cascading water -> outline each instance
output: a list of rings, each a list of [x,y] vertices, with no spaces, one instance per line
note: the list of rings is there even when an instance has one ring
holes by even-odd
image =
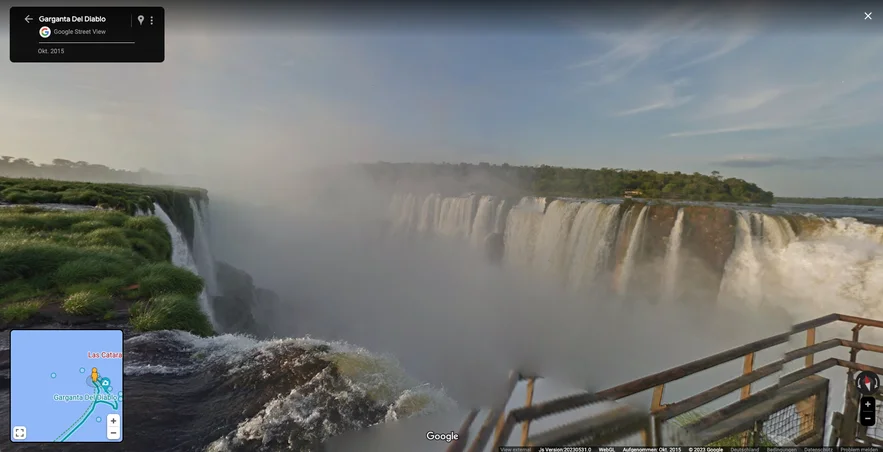
[[[740,212],[737,228],[737,244],[727,264],[721,288],[721,297],[732,303],[753,304],[764,302],[781,307],[801,320],[833,312],[877,318],[883,317],[883,248],[880,227],[861,223],[853,219],[845,218],[834,219],[810,218],[803,221],[813,221],[814,228],[799,235],[794,232],[788,223],[767,215],[762,215],[762,226],[751,229],[751,214]]]
[[[567,240],[572,224],[580,206],[580,203],[567,202],[560,200],[555,200],[549,204],[542,217],[534,246],[533,266],[536,270],[566,279],[567,271],[566,266],[571,262],[566,262],[567,250]]]
[[[472,230],[472,226],[478,199],[476,195],[463,196],[465,197],[445,198],[442,202],[442,206],[438,217],[437,232],[443,236],[455,238],[468,239]]]
[[[499,206],[503,204],[497,197],[491,196],[482,196],[479,201],[474,221],[472,225],[470,236],[470,241],[472,245],[477,247],[482,245],[487,235],[496,231],[497,218],[496,217],[499,211]]]
[[[206,292],[210,297],[219,295],[219,290],[214,258],[209,240],[208,222],[207,217],[208,213],[207,206],[203,203],[198,203],[191,198],[190,202],[190,206],[193,212],[194,220],[193,256],[198,270],[198,274],[204,279]]]
[[[682,207],[677,213],[674,225],[670,234],[664,262],[664,267],[663,292],[662,290],[663,301],[670,302],[674,300],[677,296],[676,292],[679,275],[679,267],[685,210]]]
[[[688,289],[700,276],[691,265],[700,265],[700,273],[710,274],[720,302],[736,307],[758,306],[765,303],[779,306],[801,320],[837,311],[856,315],[883,316],[883,232],[883,228],[846,218],[827,219],[806,215],[773,215],[758,212],[740,211],[735,213],[732,226],[700,223],[709,220],[708,211],[727,212],[725,207],[683,207],[671,210],[666,243],[654,258],[642,250],[644,244],[652,242],[661,231],[649,227],[652,206],[638,204],[625,209],[621,206],[594,201],[560,200],[548,202],[547,198],[526,196],[510,208],[505,200],[492,196],[443,197],[437,194],[421,197],[409,193],[394,196],[391,207],[394,229],[401,232],[423,232],[433,236],[461,238],[476,246],[490,233],[502,233],[504,264],[537,272],[552,273],[575,289],[597,286],[598,278],[608,270],[611,258],[620,262],[613,284],[618,293],[625,293],[637,277],[637,266],[654,265],[659,268],[655,282],[641,278],[641,285],[659,284],[657,292],[662,299],[689,298],[680,288]],[[707,209],[688,221],[688,209]],[[722,254],[718,268],[710,260],[718,253]],[[792,222],[806,224],[798,231]],[[725,244],[728,238],[733,245],[729,249]],[[658,259],[658,264],[649,263],[650,258]]]
[[[567,250],[570,254],[568,278],[569,285],[575,288],[588,287],[595,283],[609,256],[613,241],[620,205],[609,205],[597,202],[582,203],[575,218],[567,240]]]
[[[155,208],[154,215],[160,219],[166,226],[172,240],[172,263],[178,267],[185,268],[196,274],[200,274],[195,260],[182,233],[167,214],[158,203],[154,203]],[[214,326],[216,325],[208,294],[204,288],[199,297],[199,304],[203,311]]]
[[[616,284],[616,289],[618,294],[623,295],[627,293],[628,289],[628,285],[634,271],[639,254],[642,246],[642,242],[644,237],[643,233],[646,225],[647,214],[650,206],[644,205],[639,214],[635,225],[630,237],[625,257],[619,277]]]

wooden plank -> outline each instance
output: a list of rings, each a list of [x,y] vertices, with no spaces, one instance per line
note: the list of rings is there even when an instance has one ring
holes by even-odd
[[[841,345],[851,348],[861,350],[870,351],[878,353],[883,353],[883,346],[859,342],[849,341],[851,340],[839,339]]]
[[[883,328],[883,321],[875,320],[859,317],[839,314],[839,320],[863,326],[868,326],[880,328]]]
[[[593,403],[605,400],[617,400],[685,377],[733,360],[748,354],[788,342],[791,335],[834,322],[841,319],[841,314],[831,314],[794,325],[789,332],[772,336],[701,359],[642,378],[596,393],[584,393],[551,400],[513,411],[512,414],[516,421],[532,420],[552,414],[575,409]]]
[[[667,405],[664,409],[657,413],[657,417],[663,420],[668,420],[685,413],[693,410],[701,406],[725,396],[730,393],[744,386],[780,371],[784,368],[781,360],[762,367],[747,375],[744,375],[721,384],[701,393],[683,400],[679,402]]]
[[[808,357],[816,353],[835,348],[842,345],[841,339],[832,339],[827,341],[793,350],[785,353],[783,358],[786,362],[790,362],[805,356]],[[811,367],[811,365],[805,367]]]
[[[492,446],[491,450],[496,451],[503,447],[510,436],[515,426],[518,422],[512,411],[511,410],[508,416],[507,416],[503,426],[496,438]]]
[[[528,379],[526,402],[526,406],[531,406],[533,399],[535,382],[535,378]],[[523,446],[527,443],[529,434],[530,424],[531,420],[528,420],[523,423],[522,432],[522,438],[521,443]],[[500,429],[502,430],[502,425],[500,425]]]
[[[797,334],[808,330],[811,328],[816,328],[822,326],[841,320],[843,316],[835,313],[824,316],[793,325],[791,329],[791,334]]]
[[[807,348],[815,345],[816,335],[816,328],[811,328],[806,331],[807,335],[806,340],[806,346]],[[812,367],[814,359],[814,354],[806,355],[805,363],[805,367]]]
[[[883,375],[883,368],[879,367],[842,360],[838,359],[837,362],[839,366],[845,367],[849,369],[861,371],[870,371],[875,373],[879,375]],[[849,386],[852,386],[851,381]]]
[[[750,353],[745,356],[743,364],[743,375],[748,375],[753,371],[754,363],[755,353]],[[740,397],[740,399],[745,399],[749,397],[751,393],[751,384],[742,387]]]
[[[730,417],[701,430],[694,430],[698,444],[708,444],[731,435],[746,431],[753,428],[756,422],[764,420],[770,415],[812,395],[817,394],[827,386],[827,380],[807,378],[780,388],[774,397],[768,400],[742,411],[734,416]]]
[[[447,452],[462,452],[468,443],[469,433],[471,427],[479,411],[477,408],[470,411],[458,430],[459,438],[451,443],[447,449]]]
[[[838,365],[838,360],[834,358],[829,358],[808,368],[804,368],[788,374],[780,378],[778,384],[782,387],[806,378],[807,377],[821,372],[834,367]]]
[[[483,452],[486,445],[493,431],[493,427],[500,417],[504,415],[505,408],[512,394],[520,379],[520,375],[516,371],[511,371],[508,378],[506,390],[497,406],[493,407],[480,428],[475,440],[469,449],[469,452]],[[500,430],[498,427],[497,434],[499,435]]]
[[[662,408],[662,402],[664,394],[664,390],[665,386],[664,385],[660,385],[656,387],[655,386],[651,402],[651,413],[658,411]]]

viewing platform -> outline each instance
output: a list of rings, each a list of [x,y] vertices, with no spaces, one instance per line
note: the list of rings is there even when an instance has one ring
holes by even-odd
[[[563,389],[554,383],[538,377],[512,372],[497,406],[454,413],[444,413],[384,424],[330,439],[316,450],[330,452],[358,447],[361,451],[388,450],[475,452],[496,451],[501,446],[766,446],[883,446],[883,434],[878,426],[866,427],[859,422],[859,391],[856,379],[857,372],[867,371],[883,376],[883,368],[861,362],[858,358],[859,351],[883,353],[883,346],[860,341],[860,332],[864,327],[883,328],[883,321],[838,314],[832,314],[792,326],[790,331],[772,336],[597,392]],[[665,401],[666,385],[710,369],[742,361],[740,375],[679,400]],[[845,385],[845,400],[839,395],[832,396],[832,381],[819,374],[834,368],[846,369]],[[459,425],[455,432],[458,439],[451,442],[427,440],[425,433],[446,425]],[[799,339],[801,346],[792,347],[768,364],[754,365],[758,353],[793,343]],[[817,329],[828,325],[851,330],[851,336],[816,341]],[[641,407],[625,399],[643,393],[650,393],[650,405]],[[816,360],[816,354],[848,350],[848,356]],[[883,419],[879,403],[873,417]],[[771,378],[774,383],[755,389]],[[874,397],[880,400],[879,389],[875,386]],[[721,404],[729,395],[731,402]]]

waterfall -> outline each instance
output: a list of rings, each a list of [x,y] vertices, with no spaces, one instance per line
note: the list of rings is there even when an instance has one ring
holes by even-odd
[[[536,239],[543,220],[543,213],[536,210],[515,207],[509,213],[504,233],[504,258],[507,264],[527,268],[531,265],[535,249]]]
[[[217,275],[214,257],[210,247],[208,226],[209,222],[206,217],[208,214],[207,208],[203,208],[200,204],[191,199],[190,206],[193,212],[194,220],[193,256],[200,276],[204,279],[207,293],[209,297],[220,295],[217,280]]]
[[[160,219],[165,225],[171,237],[172,243],[172,263],[179,267],[187,269],[198,275],[200,274],[195,260],[180,229],[175,225],[167,214],[158,203],[154,204],[155,210],[154,215]],[[215,321],[209,298],[207,291],[204,288],[198,299],[201,308],[211,322],[215,327]]]
[[[587,200],[555,200],[527,195],[515,203],[496,196],[469,195],[449,198],[439,194],[419,195],[406,193],[394,195],[389,208],[394,232],[453,238],[472,246],[483,245],[491,234],[500,233],[502,265],[550,275],[576,290],[595,290],[609,283],[598,279],[608,271],[611,257],[619,263],[613,286],[622,295],[640,278],[644,292],[658,291],[660,299],[707,300],[708,291],[717,291],[718,301],[740,309],[767,303],[776,305],[802,320],[834,312],[883,318],[883,239],[883,227],[865,224],[850,218],[826,219],[808,215],[770,214],[738,210],[732,218],[725,207],[689,206],[673,209],[631,208],[622,213],[622,206]],[[660,221],[673,221],[666,234],[659,229]],[[194,244],[197,264],[201,260],[198,237]]]
[[[569,285],[574,288],[588,287],[596,282],[608,258],[615,239],[614,235],[619,205],[609,205],[598,202],[589,202],[581,204],[574,220],[567,239],[567,244],[569,269],[567,275]]]
[[[630,237],[622,269],[616,286],[618,294],[623,295],[627,292],[630,279],[635,268],[642,244],[644,228],[646,224],[647,214],[650,206],[644,205],[639,214],[635,225]]]
[[[529,210],[542,213],[545,212],[546,204],[546,197],[538,197],[528,196],[522,198],[518,204],[517,208],[525,210]]]
[[[472,227],[470,235],[470,240],[473,246],[478,247],[483,246],[485,240],[490,233],[496,232],[496,215],[500,209],[498,207],[501,203],[497,197],[491,196],[482,196],[479,201]]]
[[[548,205],[546,212],[542,216],[534,246],[534,253],[532,259],[532,265],[536,270],[566,279],[567,269],[564,267],[567,253],[567,240],[572,224],[580,206],[579,203],[556,200]]]
[[[438,217],[437,230],[440,235],[450,237],[468,239],[472,230],[472,224],[477,202],[477,196],[472,195],[462,197],[446,198],[443,199]]]
[[[493,232],[498,233],[504,232],[508,213],[507,208],[511,207],[508,200],[503,200],[499,202],[495,215],[494,230]]]
[[[825,219],[813,217],[799,217],[800,222],[812,226],[798,234],[784,218],[766,215],[740,212],[737,218],[736,246],[728,260],[722,280],[719,300],[739,306],[747,306],[766,303],[785,309],[799,321],[834,312],[874,318],[883,318],[883,240],[883,228],[859,222],[851,218]]]
[[[426,234],[435,232],[436,216],[440,207],[441,197],[437,194],[431,194],[425,198],[422,205],[417,228],[419,232]]]
[[[753,233],[751,212],[739,211],[736,217],[736,231],[735,246],[726,264],[722,278],[719,299],[728,302],[744,303],[756,306],[760,304],[763,295],[760,284],[760,275],[762,270]]]
[[[663,294],[662,292],[663,300],[669,302],[674,300],[677,296],[676,292],[679,275],[680,256],[685,210],[681,207],[677,212],[676,219],[671,231],[664,261]]]

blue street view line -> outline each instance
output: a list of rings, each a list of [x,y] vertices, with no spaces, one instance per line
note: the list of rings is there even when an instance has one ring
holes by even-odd
[[[63,442],[76,432],[87,420],[94,410],[98,403],[103,403],[111,406],[114,410],[118,409],[118,405],[117,401],[110,402],[102,400],[98,400],[102,387],[97,381],[93,381],[93,384],[96,388],[95,397],[87,410],[83,416],[57,438],[56,438],[55,442]],[[104,387],[104,391],[109,394],[110,392],[109,387]]]

